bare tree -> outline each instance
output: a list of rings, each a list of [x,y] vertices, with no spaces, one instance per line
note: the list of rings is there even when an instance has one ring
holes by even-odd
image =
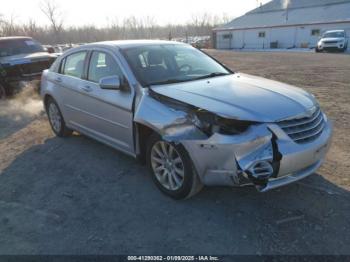
[[[8,18],[4,18],[0,17],[1,35],[5,36],[9,36],[18,34],[21,33],[17,31],[19,31],[19,27],[15,23],[16,18],[14,14],[10,14],[12,15]]]
[[[27,23],[22,26],[23,27],[23,31],[27,34],[26,35],[36,38],[42,33],[41,30],[37,24],[34,19],[30,18]]]
[[[4,23],[3,16],[4,15],[0,14],[0,37],[3,36],[3,29]]]
[[[0,15],[0,36],[17,35],[24,35],[31,36],[44,44],[56,44],[83,43],[108,40],[131,39],[168,39],[192,41],[195,37],[205,37],[210,36],[213,28],[227,22],[231,19],[226,15],[214,15],[206,13],[198,14],[193,15],[186,24],[175,24],[159,25],[153,16],[138,17],[132,16],[121,19],[115,18],[107,20],[107,25],[103,27],[97,27],[93,24],[80,26],[69,26],[63,27],[64,20],[61,14],[60,8],[51,0],[42,0],[45,1],[40,7],[50,22],[44,26],[37,24],[34,19],[30,19],[25,23],[17,23],[15,17],[5,17]]]
[[[60,8],[54,0],[45,0],[41,3],[40,8],[41,10],[44,14],[49,20],[53,31],[56,37],[60,38],[59,37],[63,30],[63,25],[64,21],[62,13]]]

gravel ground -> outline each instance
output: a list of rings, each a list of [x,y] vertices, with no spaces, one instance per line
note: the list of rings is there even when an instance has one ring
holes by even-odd
[[[194,198],[184,201],[174,201],[162,195],[153,184],[145,167],[129,157],[81,135],[75,135],[67,139],[60,139],[53,136],[41,107],[41,102],[29,95],[0,103],[0,254],[212,254],[350,254],[350,181],[349,162],[350,64],[350,56],[333,54],[289,53],[255,53],[208,51],[235,70],[279,80],[302,87],[314,93],[331,119],[335,121],[335,132],[334,143],[326,163],[318,173],[296,184],[264,194],[257,193],[254,188],[206,188]]]

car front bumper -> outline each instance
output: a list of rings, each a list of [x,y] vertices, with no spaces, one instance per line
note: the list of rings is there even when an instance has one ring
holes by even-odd
[[[325,118],[325,126],[321,135],[315,141],[305,144],[297,144],[276,124],[262,124],[253,126],[243,134],[230,136],[227,135],[215,134],[207,140],[200,140],[196,141],[190,140],[181,142],[189,153],[195,168],[203,184],[210,186],[216,185],[225,186],[232,186],[255,185],[259,191],[264,192],[289,184],[304,178],[316,172],[322,164],[329,149],[331,142],[333,130],[332,123]],[[249,175],[253,165],[262,161],[266,161],[271,162],[275,173],[262,183],[258,182]]]
[[[340,42],[339,43],[327,44],[323,43],[325,44],[320,44],[318,45],[318,49],[322,51],[323,50],[344,50],[346,46],[346,43]]]

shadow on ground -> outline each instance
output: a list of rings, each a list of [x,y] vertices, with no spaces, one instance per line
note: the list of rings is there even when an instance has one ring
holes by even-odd
[[[252,188],[208,188],[192,199],[184,201],[174,201],[162,195],[153,184],[145,168],[132,159],[122,154],[83,136],[75,136],[64,140],[57,138],[48,139],[44,144],[32,147],[21,155],[5,170],[0,175],[0,254],[172,254],[338,254],[350,254],[350,230],[348,220],[350,213],[350,194],[316,174],[298,184],[261,195]]]

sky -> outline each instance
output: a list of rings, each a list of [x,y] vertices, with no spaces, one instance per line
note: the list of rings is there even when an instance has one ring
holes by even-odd
[[[199,15],[205,13],[222,16],[224,14],[231,18],[237,17],[244,14],[252,9],[257,7],[259,2],[265,3],[269,0],[170,0],[95,0],[91,1],[87,0],[50,0],[56,2],[59,6],[64,16],[65,26],[96,25],[94,26],[102,27],[114,21],[121,21],[126,17],[134,16],[139,17],[144,17],[149,16],[154,18],[158,24],[164,25],[168,23],[180,24],[184,24],[191,19],[192,15]],[[26,22],[30,19],[32,19],[41,25],[49,24],[46,18],[40,9],[40,4],[44,0],[1,0],[0,14],[7,18],[13,17],[16,22]]]

